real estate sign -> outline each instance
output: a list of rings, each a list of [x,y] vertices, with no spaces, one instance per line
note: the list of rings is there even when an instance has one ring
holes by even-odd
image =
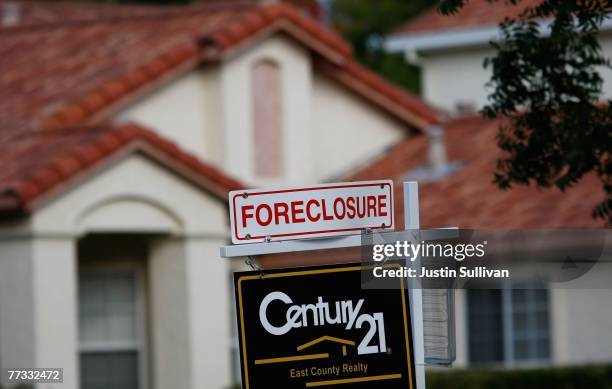
[[[268,240],[282,240],[304,238],[325,237],[358,233],[365,229],[392,229],[394,225],[393,204],[393,183],[389,180],[339,183],[296,188],[268,189],[231,191],[229,195],[232,243],[236,244],[261,242]]]
[[[397,289],[373,290],[361,289],[361,265],[349,265],[272,270],[264,274],[257,272],[234,273],[243,384],[244,389],[328,387],[341,384],[343,388],[364,387],[414,389],[414,368],[412,352],[409,299],[401,277]]]

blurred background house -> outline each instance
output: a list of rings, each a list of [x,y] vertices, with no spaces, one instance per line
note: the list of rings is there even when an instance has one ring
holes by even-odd
[[[420,68],[421,74],[420,78],[422,95],[425,100],[451,113],[474,113],[486,104],[489,92],[485,86],[491,75],[491,68],[485,69],[483,65],[485,58],[494,56],[495,51],[489,43],[502,37],[498,25],[507,17],[517,17],[525,8],[537,5],[542,2],[538,0],[521,0],[515,6],[510,2],[497,2],[492,6],[484,0],[474,0],[469,2],[454,16],[444,16],[432,7],[398,27],[387,36],[384,45],[386,52],[403,54],[406,61]],[[607,58],[612,54],[612,20],[608,19],[603,22],[599,42]],[[612,69],[603,67],[600,71],[604,81],[602,98],[612,98]],[[539,25],[544,34],[549,23],[545,20]]]
[[[500,122],[481,119],[477,113],[487,102],[488,91],[486,85],[491,76],[491,69],[483,67],[484,59],[496,54],[489,43],[500,37],[499,23],[507,17],[515,17],[526,8],[541,3],[535,0],[490,3],[478,0],[467,3],[455,16],[444,16],[433,6],[393,30],[386,38],[383,48],[391,53],[400,53],[406,61],[419,67],[421,76],[421,93],[426,102],[443,110],[448,115],[443,125],[448,152],[445,157],[436,159],[441,168],[430,163],[432,174],[424,175],[422,170],[407,171],[404,166],[396,171],[396,175],[421,181],[421,216],[429,226],[456,225],[462,228],[562,228],[602,226],[589,217],[593,204],[602,198],[598,182],[591,176],[564,195],[555,190],[540,191],[524,188],[501,191],[492,181],[496,159],[502,155],[495,147],[495,136]],[[517,290],[457,290],[455,298],[456,306],[457,366],[521,367],[595,363],[612,362],[612,345],[603,333],[605,327],[612,325],[611,290],[577,290],[561,289]],[[439,137],[430,137],[429,145],[424,139],[408,141],[372,167],[376,175],[389,176],[400,159],[417,159],[405,164],[415,167],[427,156],[427,150]],[[611,20],[605,20],[599,40],[605,56],[612,57]],[[612,97],[612,72],[607,68],[600,71],[604,80],[603,97]],[[541,21],[541,30],[546,31],[547,21]],[[372,170],[366,170],[365,176],[372,174]]]
[[[401,91],[356,63],[346,42],[300,10],[290,6],[232,2],[181,7],[149,7],[62,3],[2,2],[4,25],[0,33],[0,165],[0,211],[2,221],[0,247],[0,366],[49,366],[64,367],[64,388],[224,388],[238,379],[233,331],[230,262],[219,257],[219,247],[228,241],[227,191],[245,187],[325,181],[339,177],[437,121],[437,114],[417,97]]]
[[[426,102],[378,76],[358,62],[349,44],[326,26],[328,1],[315,8],[248,2],[209,3],[189,6],[154,6],[24,2],[0,2],[0,197],[0,367],[64,367],[64,388],[226,388],[239,380],[230,273],[243,265],[219,258],[218,248],[228,241],[227,192],[238,188],[356,179],[393,178],[399,191],[405,178],[421,181],[421,216],[424,227],[454,226],[478,228],[574,227],[601,225],[590,217],[591,208],[602,198],[596,182],[588,180],[566,194],[523,188],[502,193],[491,181],[498,151],[494,142],[497,123],[471,116],[454,118],[436,107],[455,112],[468,96],[476,109],[484,93],[483,82],[464,86],[451,83],[463,79],[460,66],[451,66],[452,81],[421,62]],[[570,364],[612,361],[612,338],[606,335],[612,324],[610,291],[537,291],[457,293],[458,365]],[[403,225],[401,197],[396,195],[398,228]],[[410,33],[396,33],[387,42],[410,39]],[[464,69],[480,74],[480,62]],[[462,46],[448,50],[458,56]],[[452,63],[451,54],[440,62]]]

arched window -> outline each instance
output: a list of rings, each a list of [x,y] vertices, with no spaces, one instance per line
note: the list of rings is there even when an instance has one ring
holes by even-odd
[[[270,60],[261,60],[254,64],[252,70],[252,96],[254,151],[254,172],[257,177],[280,177],[283,173],[283,147],[281,74],[279,66]]]

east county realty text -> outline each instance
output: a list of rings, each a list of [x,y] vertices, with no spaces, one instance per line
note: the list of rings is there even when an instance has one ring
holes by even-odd
[[[373,268],[373,275],[377,278],[451,278],[468,278],[472,279],[477,278],[509,278],[510,274],[508,269],[489,269],[485,266],[469,267],[464,266],[454,269],[449,267],[433,268],[421,267],[420,269],[416,269],[404,266],[400,267],[388,268],[378,266]]]

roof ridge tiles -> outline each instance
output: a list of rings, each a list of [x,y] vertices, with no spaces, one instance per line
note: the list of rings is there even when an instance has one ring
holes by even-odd
[[[221,201],[227,201],[227,192],[241,188],[243,184],[212,166],[200,160],[195,156],[180,149],[175,143],[160,136],[153,131],[134,123],[127,123],[122,125],[101,127],[95,132],[85,132],[75,128],[55,129],[55,133],[71,134],[77,137],[56,138],[56,143],[67,142],[66,147],[57,147],[58,152],[45,155],[40,165],[29,166],[26,173],[4,183],[0,190],[0,214],[21,214],[29,212],[41,198],[56,190],[61,190],[61,186],[94,165],[115,154],[120,150],[130,146],[142,151],[152,157],[179,169],[179,173],[185,173],[187,178],[207,187]],[[49,140],[43,139],[32,147],[43,147]],[[38,136],[50,135],[51,132],[39,132]]]
[[[146,84],[156,79],[187,61],[196,59],[199,50],[196,44],[191,44],[180,43],[168,51],[117,79],[112,80],[99,86],[77,100],[60,108],[45,116],[40,121],[40,128],[46,130],[80,124],[88,118],[115,103]]]
[[[386,82],[366,69],[354,64],[351,46],[335,33],[302,14],[292,6],[283,4],[271,4],[264,6],[239,6],[247,11],[216,20],[206,32],[188,28],[165,46],[161,46],[158,53],[131,68],[119,72],[111,78],[94,79],[95,83],[87,83],[88,87],[60,104],[49,105],[29,116],[35,119],[31,128],[47,130],[55,128],[88,124],[98,122],[148,91],[204,62],[218,60],[223,57],[229,56],[267,35],[280,31],[293,37],[329,63],[338,66],[337,72],[346,73],[345,77],[353,78],[363,85],[353,89],[356,93],[367,94],[374,92],[383,100],[369,99],[376,104],[384,106],[384,101],[396,104],[395,108],[386,110],[412,127],[420,128],[426,123],[433,121],[437,113],[417,97],[413,96]]]
[[[82,18],[33,23],[29,24],[20,24],[0,28],[0,34],[10,33],[31,32],[37,30],[64,28],[70,26],[82,26],[86,27],[96,24],[114,23],[123,22],[141,22],[153,19],[166,19],[169,17],[183,17],[188,18],[193,16],[198,13],[211,13],[235,10],[241,10],[246,12],[254,10],[261,7],[249,2],[236,2],[227,3],[217,3],[201,4],[162,6],[143,5],[138,7],[149,8],[148,13],[144,13],[112,15],[96,15],[96,17],[86,17]],[[111,4],[91,3],[87,6],[117,6]],[[65,2],[64,4],[74,5],[76,3]]]
[[[87,94],[72,102],[65,105],[45,116],[40,121],[40,128],[47,129],[78,124],[85,122],[92,116],[117,102],[142,86],[158,78],[188,60],[198,61],[201,52],[206,52],[205,46],[211,44],[217,46],[222,52],[239,44],[243,40],[268,27],[284,28],[281,23],[286,18],[297,25],[309,34],[313,35],[346,59],[352,55],[352,48],[338,36],[320,26],[314,21],[300,15],[296,10],[289,6],[280,4],[272,4],[266,6],[253,8],[250,12],[240,15],[233,21],[201,36],[192,42],[182,42],[148,62],[117,79],[109,81],[92,90]]]

